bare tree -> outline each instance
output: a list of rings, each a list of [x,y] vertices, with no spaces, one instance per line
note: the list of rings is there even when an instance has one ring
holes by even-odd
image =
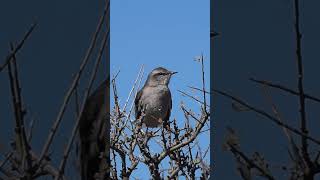
[[[168,122],[163,122],[162,127],[151,130],[143,128],[143,124],[141,121],[143,114],[140,118],[136,119],[131,116],[134,103],[131,97],[135,98],[138,89],[142,79],[143,69],[143,65],[141,68],[129,94],[127,99],[123,105],[120,106],[116,80],[119,72],[112,78],[113,101],[110,119],[111,126],[110,141],[111,152],[110,156],[111,162],[110,175],[111,179],[131,179],[135,178],[134,173],[139,170],[148,171],[152,179],[177,179],[184,176],[187,179],[194,179],[199,176],[202,179],[208,179],[210,172],[209,165],[204,159],[209,154],[209,148],[200,147],[197,140],[201,133],[209,132],[210,128],[206,128],[210,117],[205,89],[204,72],[204,66],[203,55],[198,60],[201,66],[202,88],[189,87],[202,93],[202,100],[180,90],[180,93],[200,104],[199,115],[196,114],[196,110],[189,109],[185,103],[181,103],[180,108],[184,115],[184,119],[171,118]],[[183,125],[179,126],[178,121],[184,121]]]

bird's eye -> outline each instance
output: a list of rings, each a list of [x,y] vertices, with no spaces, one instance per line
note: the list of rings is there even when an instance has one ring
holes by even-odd
[[[163,73],[158,73],[154,75],[159,76],[164,75],[164,73]]]

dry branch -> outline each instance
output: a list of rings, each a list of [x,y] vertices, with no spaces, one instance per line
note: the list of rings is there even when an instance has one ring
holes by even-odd
[[[3,65],[0,66],[0,72],[5,68],[16,54],[19,50],[21,50],[24,44],[31,34],[37,25],[37,23],[33,23],[30,28],[26,33],[23,38],[19,43],[6,58],[6,59]]]

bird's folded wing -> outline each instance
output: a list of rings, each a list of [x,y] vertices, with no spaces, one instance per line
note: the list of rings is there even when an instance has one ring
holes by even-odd
[[[141,115],[141,109],[142,109],[140,104],[139,102],[141,98],[142,93],[142,89],[139,91],[138,92],[135,99],[134,104],[135,102],[135,116],[137,120]]]
[[[171,114],[172,105],[172,101],[170,89],[168,92],[168,96],[169,102],[166,117],[165,115],[164,121],[168,122]]]

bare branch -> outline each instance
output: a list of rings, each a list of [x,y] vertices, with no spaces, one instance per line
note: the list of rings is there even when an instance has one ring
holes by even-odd
[[[299,95],[299,92],[293,90],[281,85],[270,82],[263,80],[259,80],[252,78],[250,78],[250,80],[257,83],[266,85],[270,87],[276,88],[284,91],[295,95]],[[305,93],[304,96],[307,99],[314,100],[312,101],[320,102],[320,98],[315,97]]]
[[[251,106],[238,98],[235,97],[223,91],[217,90],[215,90],[213,91],[219,94],[229,98],[235,101],[253,111],[269,119],[278,125],[287,129],[298,135],[306,137],[306,138],[315,143],[319,145],[320,145],[320,141],[299,131],[299,130],[288,125],[278,120],[278,119],[267,113],[262,110],[259,109],[252,106]]]
[[[15,56],[18,51],[22,48],[25,42],[29,37],[37,25],[36,21],[35,23],[32,24],[30,28],[24,36],[22,40],[20,42],[12,51],[6,58],[6,59],[3,65],[0,66],[0,72],[7,66],[13,57],[14,56]]]

